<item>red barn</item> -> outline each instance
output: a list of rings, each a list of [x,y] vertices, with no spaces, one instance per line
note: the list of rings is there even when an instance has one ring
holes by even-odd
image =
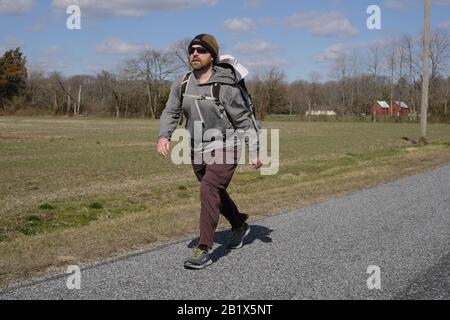
[[[374,114],[379,116],[386,115],[390,115],[390,111],[389,104],[385,101],[375,101],[374,103],[369,110],[371,114]]]
[[[407,104],[405,102],[401,101],[396,101],[392,103],[392,115],[397,116],[409,116],[411,112],[411,110]]]
[[[374,103],[369,110],[371,114],[374,114],[378,116],[409,116],[411,112],[410,108],[409,107],[405,102],[401,101],[393,101],[391,105],[390,105],[385,101],[375,101]]]

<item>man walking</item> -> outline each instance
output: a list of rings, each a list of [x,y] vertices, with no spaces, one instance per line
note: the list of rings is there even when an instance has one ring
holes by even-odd
[[[182,111],[186,119],[186,128],[194,139],[191,140],[191,155],[193,170],[200,183],[201,210],[200,215],[200,239],[197,247],[193,249],[191,257],[185,261],[184,266],[191,269],[201,269],[212,263],[210,251],[213,245],[215,231],[221,214],[228,220],[232,227],[232,234],[228,248],[235,249],[242,247],[244,237],[249,233],[250,229],[246,222],[248,216],[240,212],[226,190],[236,169],[238,161],[238,146],[234,138],[226,134],[227,130],[257,130],[251,114],[244,104],[244,100],[237,84],[241,78],[232,69],[222,67],[216,64],[218,57],[219,47],[215,38],[208,34],[199,34],[191,41],[188,48],[189,56],[189,61],[192,71],[174,82],[165,108],[161,116],[157,145],[157,152],[164,157],[168,156],[171,136],[179,121]],[[255,169],[261,168],[261,163],[257,157],[251,161]],[[206,161],[206,154],[224,160],[214,162]],[[202,129],[202,138],[194,137],[194,133],[198,128]],[[204,133],[208,130],[221,133],[209,137]],[[219,86],[218,100],[214,96],[215,86]],[[204,156],[197,162],[199,155]]]

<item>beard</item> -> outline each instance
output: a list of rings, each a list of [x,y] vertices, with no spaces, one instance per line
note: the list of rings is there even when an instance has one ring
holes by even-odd
[[[205,71],[209,69],[212,65],[212,61],[210,61],[206,63],[204,63],[200,60],[194,60],[196,61],[191,61],[190,65],[194,71]]]

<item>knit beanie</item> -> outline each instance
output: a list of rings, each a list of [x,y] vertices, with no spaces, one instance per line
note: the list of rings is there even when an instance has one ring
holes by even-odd
[[[210,52],[214,60],[215,61],[216,61],[219,51],[219,47],[215,37],[209,34],[199,34],[190,42],[189,47],[189,48],[195,44],[203,46],[206,49]]]

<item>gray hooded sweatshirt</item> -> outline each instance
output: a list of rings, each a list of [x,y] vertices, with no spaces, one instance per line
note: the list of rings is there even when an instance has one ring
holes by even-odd
[[[187,84],[186,90],[182,105],[181,104],[181,89],[183,77],[178,78],[172,85],[168,101],[160,119],[160,127],[158,136],[158,140],[163,137],[170,140],[173,132],[176,128],[182,111],[186,119],[186,127],[192,139],[194,139],[194,122],[197,122],[197,126],[201,125],[203,132],[212,129],[217,129],[225,136],[227,130],[251,130],[258,131],[253,122],[251,112],[245,107],[245,103],[237,84],[240,80],[239,76],[235,76],[232,70],[218,66],[214,66],[214,72],[209,81],[200,84],[192,73]],[[227,118],[222,115],[218,106],[213,99],[212,90],[213,83],[221,83],[219,95],[220,100],[226,110]],[[203,135],[202,140],[203,144],[199,144],[198,141],[193,143],[194,152],[205,152],[204,143],[211,141],[211,137]],[[258,146],[254,144],[249,144],[249,151],[255,150]],[[199,99],[200,96],[209,97],[206,99]],[[227,144],[230,137],[227,134]]]

